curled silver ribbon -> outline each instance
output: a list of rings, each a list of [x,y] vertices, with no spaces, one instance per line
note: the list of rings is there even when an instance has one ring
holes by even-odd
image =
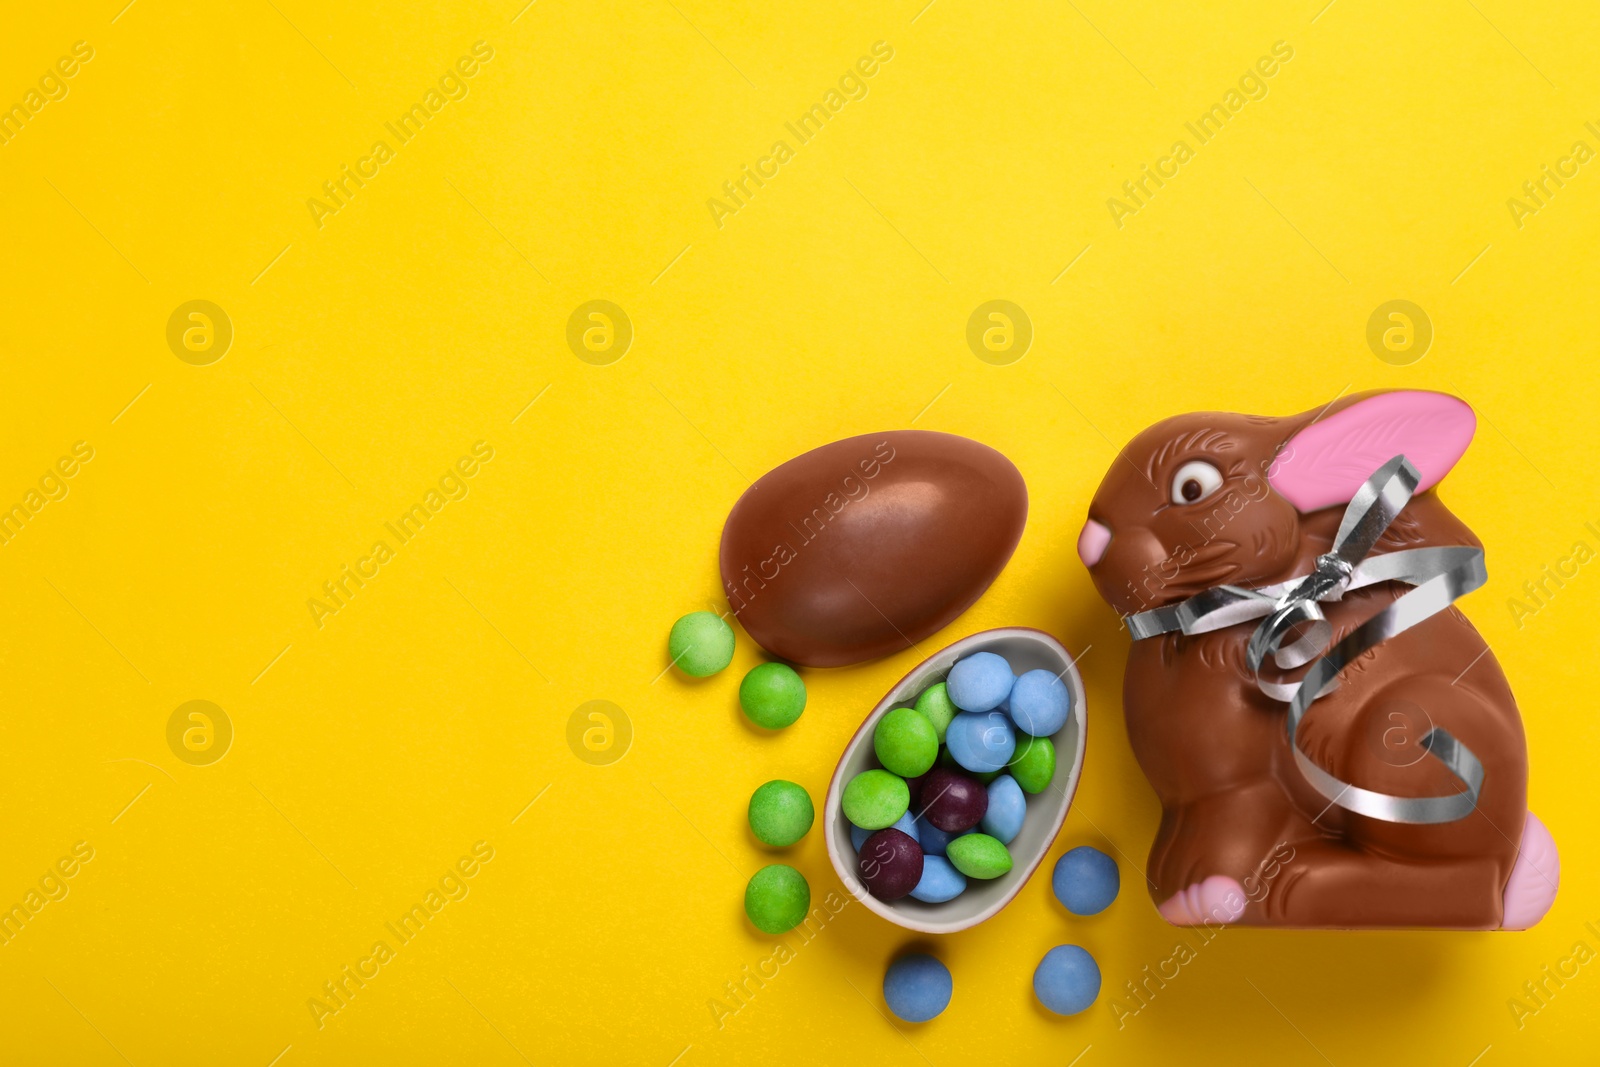
[[[1434,824],[1459,820],[1475,810],[1484,778],[1483,765],[1469,748],[1444,729],[1434,727],[1419,741],[1422,748],[1444,765],[1466,790],[1442,796],[1402,797],[1369,790],[1344,781],[1315,764],[1296,744],[1297,729],[1311,703],[1337,687],[1337,675],[1361,654],[1447,608],[1460,597],[1482,586],[1487,579],[1482,550],[1471,546],[1418,548],[1366,557],[1415,492],[1421,476],[1402,454],[1389,460],[1366,481],[1348,505],[1330,551],[1318,557],[1311,575],[1255,590],[1229,585],[1216,586],[1176,604],[1129,615],[1124,621],[1135,640],[1177,631],[1191,636],[1262,618],[1247,646],[1247,660],[1260,690],[1270,698],[1288,703],[1286,725],[1290,746],[1301,774],[1330,803],[1365,816],[1393,823]],[[1401,582],[1415,587],[1329,648],[1333,630],[1318,603],[1339,600],[1346,591],[1387,581]],[[1312,663],[1299,684],[1274,683],[1261,678],[1260,669],[1269,654],[1283,670]]]

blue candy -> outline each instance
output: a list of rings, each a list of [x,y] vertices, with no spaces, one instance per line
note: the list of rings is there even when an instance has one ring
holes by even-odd
[[[905,833],[915,841],[919,839],[919,830],[909,810],[890,827]],[[853,849],[859,853],[865,841],[874,831],[867,830],[851,824],[850,833]]]
[[[946,679],[947,692],[951,702],[964,711],[973,712],[987,712],[999,706],[1011,692],[1015,678],[1007,661],[999,655],[988,652],[978,652],[959,660],[951,669]]]
[[[925,856],[944,856],[948,842],[961,834],[957,833],[953,834],[941,830],[925,820],[918,825],[918,839]]]
[[[1071,705],[1071,693],[1068,686],[1051,671],[1039,669],[1026,672],[1017,679],[1009,698],[1009,716],[1023,733],[1036,737],[1053,735],[1065,725]]]
[[[950,972],[939,960],[925,954],[909,954],[895,961],[887,970],[883,985],[884,998],[891,1011],[905,1022],[924,1022],[941,1014],[949,1004],[953,988]]]
[[[910,897],[928,903],[942,903],[954,898],[964,891],[967,885],[966,877],[962,874],[943,856],[930,856],[925,853],[923,861],[923,873],[916,887],[911,890]]]
[[[1039,1002],[1053,1012],[1063,1015],[1077,1014],[1090,1006],[1097,997],[1101,984],[1100,970],[1092,956],[1084,949],[1075,945],[1060,945],[1048,951],[1034,973],[1034,990]]]
[[[1025,797],[1020,787],[1008,773],[995,778],[987,787],[988,807],[980,823],[982,832],[997,839],[1003,844],[1009,844],[1021,830],[1026,812]]]
[[[930,823],[924,822],[919,827],[918,839],[925,856],[943,856],[948,842],[956,835],[940,830]]]
[[[1090,846],[1080,846],[1070,850],[1059,858],[1053,870],[1052,887],[1057,898],[1071,913],[1084,916],[1097,914],[1111,904],[1118,894],[1120,886],[1119,870],[1114,860],[1103,852]]]
[[[986,772],[999,771],[1009,763],[1015,751],[1015,733],[1011,721],[1002,713],[990,711],[982,713],[963,713],[956,716],[947,729],[946,742],[949,753],[961,767],[973,772]]]

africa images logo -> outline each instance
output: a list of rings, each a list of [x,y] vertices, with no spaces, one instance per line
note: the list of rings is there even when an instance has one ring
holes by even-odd
[[[1142,165],[1140,175],[1122,184],[1126,200],[1115,196],[1108,198],[1107,205],[1112,221],[1120,231],[1124,226],[1126,218],[1147,207],[1158,191],[1181,173],[1182,166],[1195,158],[1198,148],[1211,142],[1250,102],[1264,99],[1269,93],[1268,80],[1275,76],[1295,55],[1293,47],[1280,39],[1273,44],[1270,55],[1262,55],[1220,99],[1193,121],[1185,123],[1185,129],[1197,142],[1192,147],[1186,139],[1175,140],[1167,154],[1156,159],[1153,167],[1149,164]]]
[[[867,81],[895,57],[894,47],[881,39],[872,45],[870,55],[863,56],[837,80],[837,88],[827,89],[820,102],[810,105],[795,121],[783,124],[798,146],[804,146],[821,134],[825,124],[842,112],[849,102],[863,100],[870,90]],[[787,140],[779,139],[773,143],[768,153],[756,159],[754,166],[743,164],[739,175],[723,183],[721,191],[725,199],[714,197],[707,199],[707,208],[716,227],[722,229],[726,218],[736,214],[754,197],[755,192],[777,177],[782,166],[796,158],[797,150]]]
[[[449,503],[465,499],[470,491],[469,483],[496,454],[490,442],[480,440],[473,445],[470,454],[461,456],[438,480],[436,488],[430,487],[418,502],[383,524],[400,549],[420,535],[428,522],[436,518]],[[316,629],[322,629],[328,617],[336,615],[351,602],[367,583],[377,578],[383,566],[398,556],[397,547],[392,547],[387,540],[376,540],[368,554],[357,559],[354,565],[342,564],[340,572],[322,584],[323,599],[314,596],[307,599],[306,604]]]
[[[472,47],[470,55],[463,55],[439,77],[437,87],[430,87],[418,102],[411,104],[394,122],[385,122],[384,126],[399,147],[407,144],[452,101],[463,101],[471,90],[467,82],[495,57],[495,50],[480,39]],[[327,199],[308,198],[306,204],[316,228],[322,229],[328,216],[334,215],[350,203],[366,183],[377,178],[383,166],[396,158],[396,150],[385,139],[374,141],[369,153],[357,159],[353,168],[348,164],[342,164],[338,175],[322,184],[322,194]]]

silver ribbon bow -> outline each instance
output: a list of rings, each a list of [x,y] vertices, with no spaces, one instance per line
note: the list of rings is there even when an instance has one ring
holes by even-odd
[[[1124,621],[1135,640],[1177,631],[1193,636],[1264,617],[1250,638],[1246,657],[1259,689],[1270,698],[1288,703],[1286,726],[1291,749],[1302,776],[1331,803],[1365,816],[1394,823],[1433,824],[1460,820],[1475,809],[1485,775],[1482,764],[1469,748],[1444,729],[1434,727],[1420,740],[1421,749],[1442,763],[1466,790],[1443,796],[1401,797],[1370,790],[1343,781],[1314,763],[1296,744],[1297,729],[1313,701],[1337,688],[1337,676],[1352,661],[1381,642],[1450,607],[1455,600],[1487,582],[1483,551],[1471,546],[1418,548],[1366,557],[1415,492],[1421,476],[1402,454],[1389,460],[1366,481],[1348,505],[1330,551],[1317,559],[1311,575],[1255,590],[1228,585],[1210,588],[1180,603],[1127,616]],[[1318,602],[1339,600],[1346,591],[1387,581],[1401,582],[1415,587],[1329,648],[1333,631]],[[1312,663],[1298,685],[1262,680],[1260,670],[1268,654],[1282,670]],[[1298,626],[1299,637],[1288,640]]]

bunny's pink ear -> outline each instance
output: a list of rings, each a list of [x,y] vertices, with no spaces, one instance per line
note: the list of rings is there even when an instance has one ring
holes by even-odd
[[[1475,431],[1475,414],[1463,400],[1445,394],[1420,391],[1383,392],[1359,401],[1302,429],[1288,441],[1268,477],[1271,486],[1303,513],[1348,503],[1373,472],[1395,455],[1404,454],[1421,475],[1418,494],[1439,482],[1465,451]]]

